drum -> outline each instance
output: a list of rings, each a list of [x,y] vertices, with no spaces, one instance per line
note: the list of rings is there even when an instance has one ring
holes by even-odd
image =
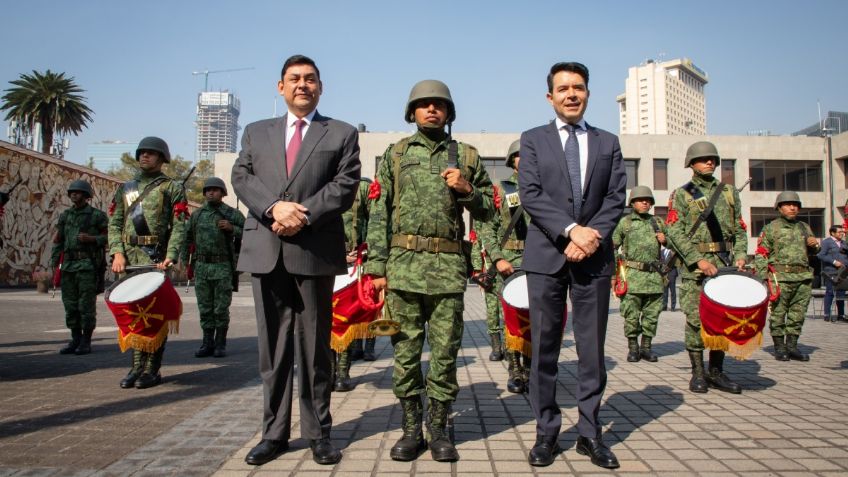
[[[531,341],[529,307],[529,297],[525,272],[518,269],[505,280],[501,296],[505,333],[505,344],[507,349],[520,352],[526,356],[531,356]],[[567,308],[564,308],[562,324],[564,330],[567,318]]]
[[[333,297],[333,308],[331,342],[331,348],[337,352],[344,352],[353,340],[370,337],[368,330],[368,325],[376,316],[379,310],[370,309],[361,302],[358,291],[358,270],[353,266],[348,268],[347,273],[335,277]]]
[[[762,343],[762,334],[766,321],[769,293],[763,281],[748,273],[740,272],[735,269],[723,269],[714,277],[707,278],[704,282],[700,298],[701,335],[705,346],[710,349],[724,351],[738,359],[747,359]]]
[[[152,271],[143,273],[129,274],[120,279],[106,290],[105,299],[106,305],[114,315],[118,328],[118,341],[122,353],[130,348],[146,352],[154,352],[160,348],[170,332],[179,333],[179,322],[183,309],[181,300],[170,280],[163,272]]]

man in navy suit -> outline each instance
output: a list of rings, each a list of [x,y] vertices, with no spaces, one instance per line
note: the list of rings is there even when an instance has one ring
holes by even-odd
[[[530,399],[537,423],[537,438],[528,460],[532,466],[550,465],[559,451],[558,438],[562,423],[561,412],[556,400],[556,382],[562,335],[566,293],[570,293],[573,308],[570,313],[578,355],[578,438],[576,451],[589,456],[594,464],[606,468],[616,468],[620,465],[610,449],[603,444],[598,416],[600,404],[606,384],[604,345],[608,317],[610,286],[613,264],[612,233],[624,209],[626,176],[618,139],[615,135],[588,125],[583,119],[589,98],[588,69],[579,62],[553,64],[547,79],[547,98],[557,115],[553,122],[524,132],[521,137],[522,160],[519,167],[520,200],[532,219],[527,234],[523,267],[527,274],[532,342],[532,364],[530,378]]]
[[[833,323],[845,320],[844,305],[845,290],[835,290],[833,280],[829,277],[834,277],[842,271],[843,267],[848,266],[848,250],[843,239],[845,231],[841,225],[834,225],[829,228],[830,237],[824,239],[821,243],[821,249],[817,256],[821,262],[823,278],[826,285],[826,291],[824,299],[824,303],[825,321],[831,321],[831,310],[834,299],[836,297],[837,313],[837,317],[832,320]]]

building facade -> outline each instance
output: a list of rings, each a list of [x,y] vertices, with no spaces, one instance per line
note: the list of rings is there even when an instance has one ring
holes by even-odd
[[[112,169],[116,169],[121,167],[121,158],[124,153],[134,155],[138,145],[137,141],[134,143],[116,140],[108,140],[95,143],[88,144],[86,156],[90,162],[91,166],[99,171],[106,172]]]
[[[695,65],[687,57],[659,63],[649,60],[644,64],[629,68],[625,86],[625,92],[616,98],[620,113],[620,134],[629,134],[706,135],[706,112],[704,88],[708,81],[708,75]]]
[[[197,116],[196,123],[197,137],[196,160],[202,160],[206,159],[213,160],[216,153],[236,152],[238,147],[238,132],[240,128],[238,122],[240,111],[240,100],[236,95],[227,91],[218,92],[203,92],[198,94]]]

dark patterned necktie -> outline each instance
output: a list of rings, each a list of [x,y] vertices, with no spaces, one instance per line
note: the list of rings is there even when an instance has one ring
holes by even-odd
[[[303,119],[300,119],[295,122],[295,130],[286,151],[286,162],[287,174],[290,175],[298,154],[302,141],[302,130],[306,123]]]
[[[571,125],[565,125],[568,135],[564,148],[568,172],[569,173],[573,199],[573,217],[575,221],[579,222],[583,198],[581,181],[579,145],[575,132],[575,126]]]

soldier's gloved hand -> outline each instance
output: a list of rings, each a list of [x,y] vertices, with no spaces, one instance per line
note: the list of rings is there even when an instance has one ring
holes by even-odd
[[[512,275],[514,273],[514,269],[511,263],[505,259],[501,259],[496,262],[496,267],[499,273],[504,277]]]
[[[469,182],[463,178],[459,169],[453,168],[447,168],[440,175],[446,182],[447,186],[464,196],[470,194],[473,190],[473,189]]]
[[[374,287],[377,292],[378,293],[385,289],[387,289],[387,279],[384,277],[376,277],[374,278],[373,278],[371,283],[372,283]]]
[[[114,254],[111,268],[114,273],[123,273],[126,268],[126,259],[123,254],[119,252]]]
[[[700,271],[706,276],[711,277],[717,275],[718,271],[717,267],[708,261],[704,259],[697,261],[697,265]]]

